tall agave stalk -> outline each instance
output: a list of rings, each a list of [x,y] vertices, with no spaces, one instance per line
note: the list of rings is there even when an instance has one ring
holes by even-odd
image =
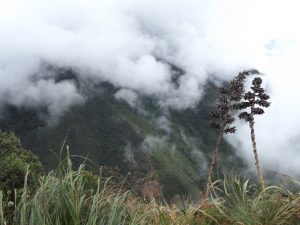
[[[232,116],[232,111],[234,110],[233,105],[240,101],[244,92],[244,81],[247,75],[249,75],[249,71],[245,71],[238,74],[229,84],[226,88],[219,89],[221,96],[218,100],[217,105],[217,110],[212,112],[210,116],[214,119],[210,122],[210,126],[218,130],[218,134],[214,150],[212,155],[205,187],[204,196],[204,202],[208,200],[212,184],[212,178],[216,165],[217,161],[217,157],[219,153],[221,148],[221,144],[224,134],[231,133],[235,133],[236,127],[232,125],[235,119]]]
[[[265,108],[266,108],[270,106],[270,102],[267,101],[270,97],[266,94],[264,88],[261,87],[262,81],[263,80],[259,77],[255,77],[252,82],[251,91],[245,93],[243,97],[245,101],[242,102],[235,105],[235,109],[245,110],[249,109],[239,114],[239,118],[244,120],[249,123],[249,125],[251,132],[251,138],[255,160],[255,163],[261,189],[265,189],[265,185],[263,177],[261,170],[261,167],[258,155],[254,126],[255,122],[254,121],[254,116],[256,115],[260,115],[264,114],[263,106]]]

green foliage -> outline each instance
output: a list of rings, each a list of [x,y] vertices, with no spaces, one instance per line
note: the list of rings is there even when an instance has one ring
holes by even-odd
[[[109,179],[98,177],[96,186],[94,189],[94,176],[85,170],[82,164],[77,170],[73,170],[71,160],[67,157],[60,164],[57,170],[51,172],[46,176],[41,177],[40,185],[36,192],[33,196],[28,196],[26,186],[24,191],[14,213],[7,218],[8,215],[2,213],[3,207],[2,192],[0,192],[0,225],[4,224],[8,221],[12,221],[17,225],[48,225],[52,224],[63,225],[136,225],[150,224],[148,225],[167,224],[181,225],[188,224],[196,224],[195,222],[191,223],[194,217],[194,212],[199,211],[194,207],[190,207],[184,212],[174,210],[174,215],[168,211],[166,207],[159,206],[154,203],[147,204],[130,192],[124,192],[120,189],[116,191],[109,188]],[[89,185],[92,180],[92,186]]]
[[[57,169],[40,178],[40,184],[35,193],[28,195],[28,188],[26,184],[13,209],[12,213],[7,213],[10,206],[3,199],[3,192],[0,190],[0,225],[10,224],[17,225],[100,225],[211,225],[227,225],[232,224],[255,225],[279,225],[300,224],[295,215],[299,212],[300,198],[277,187],[268,187],[262,192],[257,192],[256,186],[251,186],[248,181],[243,181],[235,177],[225,177],[220,188],[215,187],[214,192],[221,196],[214,199],[213,204],[204,206],[188,201],[182,201],[176,205],[158,204],[154,202],[147,203],[130,191],[125,191],[117,187],[113,188],[110,183],[111,179],[96,176],[86,170],[83,164],[74,170],[68,153],[65,158],[61,161]]]
[[[30,188],[34,188],[38,182],[38,176],[41,171],[41,164],[37,156],[31,152],[23,149],[20,140],[12,133],[2,132],[0,129],[0,172],[0,190],[4,190],[6,194],[7,191],[12,192],[16,189],[22,189],[24,185],[24,179],[26,174],[29,173],[27,180],[27,184]]]
[[[214,199],[214,202],[222,215],[229,221],[235,224],[254,225],[269,225],[274,224],[279,225],[292,224],[293,217],[300,211],[300,197],[293,197],[297,195],[289,196],[287,191],[276,186],[272,186],[268,187],[262,191],[257,191],[258,189],[254,186],[249,185],[249,180],[241,180],[240,178],[233,176],[223,178],[221,190],[215,187],[214,191],[216,196],[222,190],[221,197]],[[300,222],[298,218],[298,224]]]
[[[16,136],[14,133],[10,132],[2,132],[0,129],[0,157],[4,155],[9,152],[15,152],[21,150],[22,150],[21,142],[20,141]]]

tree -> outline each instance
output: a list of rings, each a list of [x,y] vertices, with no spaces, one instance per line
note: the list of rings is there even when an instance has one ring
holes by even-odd
[[[204,200],[207,201],[208,199],[212,183],[212,178],[216,165],[218,155],[220,151],[221,146],[221,142],[223,138],[224,134],[231,133],[235,133],[236,128],[233,124],[235,119],[233,118],[232,113],[234,109],[233,106],[242,99],[244,91],[244,81],[250,72],[249,71],[245,71],[239,73],[229,84],[227,87],[218,89],[221,95],[218,99],[217,106],[217,110],[212,112],[211,113],[211,117],[214,119],[210,122],[210,126],[218,130],[217,138],[214,150],[212,155],[207,178],[204,195]]]
[[[245,93],[243,97],[244,101],[235,105],[235,109],[243,110],[247,110],[248,108],[248,111],[244,111],[239,114],[239,118],[244,120],[249,123],[249,125],[251,132],[251,138],[255,160],[255,163],[259,180],[260,185],[263,190],[265,187],[264,180],[262,175],[260,162],[259,160],[257,147],[256,142],[254,127],[254,116],[256,115],[260,115],[264,114],[264,109],[262,108],[266,108],[270,106],[270,102],[268,102],[269,98],[270,98],[265,92],[264,88],[261,87],[262,83],[262,79],[259,77],[255,77],[252,82],[251,91]]]
[[[24,180],[28,171],[27,184],[29,188],[35,188],[38,182],[38,177],[40,173],[42,168],[41,163],[37,156],[31,152],[23,149],[20,141],[13,133],[9,132],[3,132],[0,130],[0,185],[0,190],[5,191],[3,193],[12,192],[16,189],[22,189],[24,185]]]

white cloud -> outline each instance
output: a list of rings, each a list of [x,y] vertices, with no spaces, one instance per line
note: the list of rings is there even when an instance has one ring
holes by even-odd
[[[128,103],[131,107],[138,107],[138,97],[137,93],[134,92],[134,91],[127,89],[123,89],[119,90],[116,94],[115,92],[115,98],[119,100],[123,100]]]

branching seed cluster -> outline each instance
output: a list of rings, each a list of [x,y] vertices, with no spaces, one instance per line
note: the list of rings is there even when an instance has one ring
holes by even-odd
[[[233,124],[235,120],[230,113],[233,108],[234,110],[234,106],[238,104],[238,102],[242,100],[244,91],[244,81],[249,74],[248,70],[243,72],[239,73],[239,75],[234,78],[229,84],[228,87],[222,88],[219,89],[219,93],[222,95],[218,98],[217,105],[217,110],[211,112],[210,116],[214,119],[210,122],[210,126],[219,130],[222,129],[226,134],[229,133],[235,133],[236,129],[236,127],[231,125]]]
[[[264,88],[261,87],[262,83],[262,79],[260,77],[256,77],[252,82],[252,86],[251,87],[252,91],[250,91],[244,94],[244,101],[234,104],[234,109],[239,110],[243,110],[250,109],[250,112],[244,111],[239,114],[239,119],[243,119],[247,122],[253,123],[254,121],[254,115],[260,115],[264,114],[264,109],[262,108],[267,108],[270,106],[270,102],[268,102],[269,98],[270,98],[265,92]]]

